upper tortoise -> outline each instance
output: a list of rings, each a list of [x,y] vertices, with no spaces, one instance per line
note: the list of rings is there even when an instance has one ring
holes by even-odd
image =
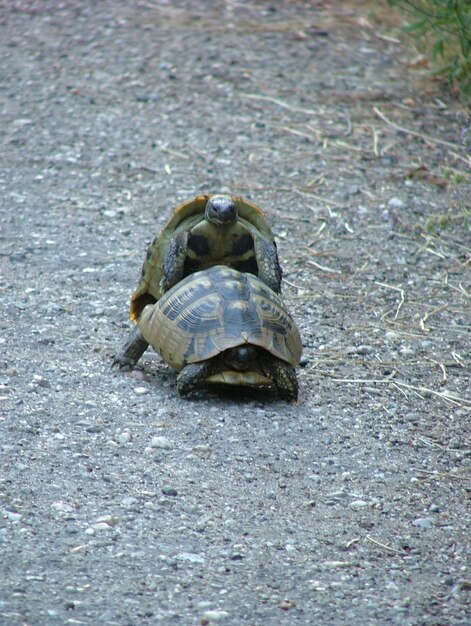
[[[280,397],[289,400],[297,400],[298,388],[295,367],[299,364],[302,348],[301,340],[297,326],[280,297],[255,276],[220,265],[190,275],[169,290],[156,304],[146,305],[138,322],[138,330],[160,355],[164,361],[179,371],[177,379],[177,390],[183,395],[200,385],[208,383],[218,383],[259,387],[273,384]]]
[[[197,196],[177,207],[166,224],[149,246],[138,286],[131,298],[130,309],[130,320],[137,323],[145,306],[159,300],[165,292],[185,277],[195,272],[219,264],[223,264],[242,272],[247,272],[257,276],[276,293],[281,292],[281,271],[275,241],[264,212],[255,204],[238,196],[218,194]],[[119,353],[114,357],[113,364],[121,367],[135,365],[149,344],[135,331]]]

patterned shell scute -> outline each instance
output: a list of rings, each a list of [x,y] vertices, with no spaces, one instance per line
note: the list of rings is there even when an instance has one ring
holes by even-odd
[[[255,276],[239,272],[225,266],[217,266],[188,276],[165,294],[158,303],[145,310],[139,323],[145,337],[169,364],[179,370],[189,363],[202,361],[213,357],[225,350],[246,343],[259,346],[286,362],[297,365],[301,354],[301,342],[298,329],[280,297]]]

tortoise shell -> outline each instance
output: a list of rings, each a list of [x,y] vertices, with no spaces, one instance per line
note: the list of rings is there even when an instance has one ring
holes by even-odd
[[[187,252],[183,277],[193,272],[222,263],[242,271],[257,273],[257,265],[254,257],[253,242],[255,237],[261,238],[274,246],[276,256],[276,248],[273,235],[262,209],[250,201],[238,196],[229,196],[235,203],[237,210],[237,220],[225,232],[224,237],[205,217],[205,209],[209,199],[215,195],[199,195],[177,207],[163,228],[150,244],[142,269],[140,281],[131,298],[130,309],[130,318],[134,323],[138,320],[144,307],[159,300],[167,289],[162,284],[165,258],[177,233],[188,232],[193,234],[193,245]]]
[[[294,367],[298,365],[302,350],[301,338],[297,326],[280,297],[255,276],[220,265],[190,275],[173,287],[156,304],[145,307],[138,324],[141,333],[168,364],[178,371],[182,370],[186,365],[211,359],[226,350],[247,344],[262,348],[270,354]],[[258,374],[247,372],[222,372],[208,382],[222,382],[236,384],[271,384],[270,380],[262,380]]]

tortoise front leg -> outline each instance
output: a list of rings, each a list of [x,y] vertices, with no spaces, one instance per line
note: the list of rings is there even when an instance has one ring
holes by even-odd
[[[149,344],[144,338],[140,330],[136,327],[132,332],[130,337],[123,347],[113,358],[111,367],[117,366],[121,369],[126,368],[131,368],[135,365],[147,348]]]
[[[276,245],[274,242],[270,242],[259,236],[254,236],[254,249],[258,270],[258,277],[276,293],[281,293],[281,285],[282,271],[279,262]]]
[[[280,398],[289,401],[297,401],[298,397],[298,383],[295,369],[289,364],[269,354],[260,356],[260,363],[263,373],[272,380],[276,388]]]
[[[170,241],[167,252],[163,260],[163,274],[160,282],[161,292],[166,292],[183,278],[184,266],[185,259],[187,255],[188,243],[188,232],[184,231],[175,234]]]
[[[184,396],[193,389],[203,384],[205,380],[215,372],[215,368],[211,361],[206,361],[199,363],[193,363],[186,366],[181,370],[177,377],[177,389],[180,395]]]

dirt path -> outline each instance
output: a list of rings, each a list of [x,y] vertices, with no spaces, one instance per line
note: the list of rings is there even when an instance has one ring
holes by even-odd
[[[2,188],[0,256],[3,311],[0,340],[0,623],[4,626],[190,624],[464,625],[469,617],[471,587],[469,525],[471,383],[469,353],[471,330],[470,127],[468,114],[406,62],[411,56],[384,27],[377,27],[362,3],[226,2],[25,1],[3,2],[0,13],[1,119],[0,183]],[[198,394],[191,401],[178,398],[174,374],[149,351],[133,374],[109,372],[110,358],[127,336],[127,306],[148,244],[177,203],[195,194],[222,190],[248,196],[267,211],[279,243],[286,300],[300,323],[308,365],[300,371],[300,402],[292,406],[265,396]]]

